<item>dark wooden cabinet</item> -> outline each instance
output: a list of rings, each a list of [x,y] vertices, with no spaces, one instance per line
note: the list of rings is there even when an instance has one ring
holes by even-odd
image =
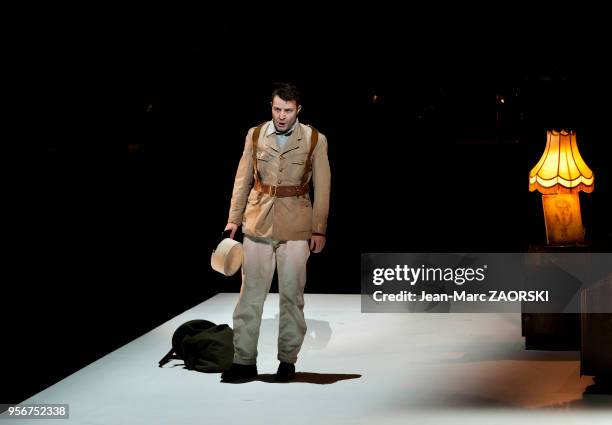
[[[546,305],[550,312],[542,312],[542,305],[536,309],[532,308],[529,303],[523,303],[521,312],[522,334],[525,338],[525,348],[529,350],[561,350],[576,351],[581,349],[580,301],[580,291],[582,282],[562,267],[558,267],[547,255],[574,253],[589,253],[589,246],[531,246],[528,251],[529,255],[528,261],[533,262],[526,269],[525,282],[529,289],[534,288],[548,290],[552,298]],[[585,257],[576,255],[576,261],[583,262]],[[579,267],[587,266],[579,263]],[[538,253],[545,254],[538,257]]]
[[[597,279],[595,284],[581,285],[580,281],[573,279],[570,272],[567,276],[562,272],[552,270],[545,264],[537,264],[525,279],[540,282],[547,280],[551,286],[558,285],[554,292],[559,292],[559,287],[564,288],[559,297],[553,301],[551,313],[530,310],[530,305],[523,304],[521,318],[522,334],[525,338],[525,348],[529,350],[580,350],[580,367],[581,375],[594,376],[609,383],[612,376],[612,273]],[[590,246],[560,247],[539,246],[529,248],[529,253],[591,253]],[[576,255],[574,265],[583,270],[593,270],[590,256]],[[569,311],[566,313],[558,313],[562,311]]]
[[[612,273],[595,285],[582,291],[581,296],[581,374],[585,375],[604,376],[612,377],[612,312],[612,277]]]
[[[580,314],[576,313],[522,313],[522,334],[525,338],[525,349],[530,350],[580,350],[581,346],[581,337]]]

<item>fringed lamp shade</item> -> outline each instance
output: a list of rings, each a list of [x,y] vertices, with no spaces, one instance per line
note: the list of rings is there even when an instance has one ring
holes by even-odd
[[[585,231],[583,227],[578,192],[583,191],[589,193],[594,190],[594,175],[581,156],[578,149],[575,132],[548,130],[547,135],[547,142],[544,153],[537,164],[529,173],[529,191],[537,190],[542,193],[542,198],[547,240],[549,245],[575,245],[584,243]]]
[[[563,130],[559,132],[554,131],[547,131],[547,142],[545,150],[537,165],[529,173],[529,191],[537,190],[544,194],[577,193],[581,190],[588,193],[592,192],[594,188],[594,175],[581,156],[577,144],[575,131],[567,132]]]

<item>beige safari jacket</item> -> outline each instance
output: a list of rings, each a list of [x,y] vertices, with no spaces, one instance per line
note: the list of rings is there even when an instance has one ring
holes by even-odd
[[[244,150],[238,166],[234,184],[228,221],[242,226],[243,232],[250,236],[265,237],[280,241],[309,239],[313,233],[325,234],[329,207],[330,183],[331,177],[327,151],[327,141],[325,136],[319,132],[318,141],[312,156],[312,170],[309,177],[310,184],[314,189],[314,202],[311,203],[309,194],[287,197],[275,197],[253,190],[254,178],[252,152],[253,147],[252,138],[255,126],[247,132]],[[283,148],[279,148],[274,133],[267,135],[269,126],[274,122],[268,121],[261,129],[257,145],[257,165],[262,183],[273,186],[296,186],[301,184],[307,157],[310,149],[311,137],[311,128],[298,122]]]

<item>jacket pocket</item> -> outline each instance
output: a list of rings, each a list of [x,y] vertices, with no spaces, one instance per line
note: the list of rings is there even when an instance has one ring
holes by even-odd
[[[309,194],[299,198],[300,204],[301,207],[306,208],[312,208],[312,205]]]
[[[256,156],[258,161],[261,161],[268,162],[272,160],[272,155],[269,153],[265,151],[258,151]]]
[[[302,232],[306,231],[310,231],[312,227],[312,220],[313,212],[311,202],[308,196],[298,197],[295,201],[297,205],[292,220],[293,225],[296,230]]]
[[[289,157],[289,161],[291,164],[300,165],[304,165],[306,162],[309,152],[307,151],[300,151],[295,153]]]
[[[288,165],[287,176],[292,180],[296,181],[296,182],[301,180],[303,176],[306,162],[308,156],[308,152],[295,153],[295,154],[288,158]]]
[[[273,161],[274,157],[268,152],[264,150],[257,152],[257,168],[260,174],[266,173],[266,170],[269,170],[273,163]]]

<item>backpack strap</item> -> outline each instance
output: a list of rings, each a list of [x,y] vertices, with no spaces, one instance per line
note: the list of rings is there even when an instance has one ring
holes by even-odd
[[[172,348],[159,362],[159,366],[157,367],[162,367],[166,364],[171,360],[175,359],[179,359],[181,358],[174,353],[174,348]]]
[[[252,135],[252,153],[253,165],[255,184],[259,183],[260,179],[259,173],[257,167],[257,146],[260,133],[261,129],[267,123],[265,122],[256,127]]]
[[[304,168],[304,172],[301,185],[303,186],[307,184],[308,176],[312,168],[312,157],[313,153],[318,141],[318,130],[315,128],[309,125],[312,131],[311,135],[311,139],[310,148],[307,160]]]

